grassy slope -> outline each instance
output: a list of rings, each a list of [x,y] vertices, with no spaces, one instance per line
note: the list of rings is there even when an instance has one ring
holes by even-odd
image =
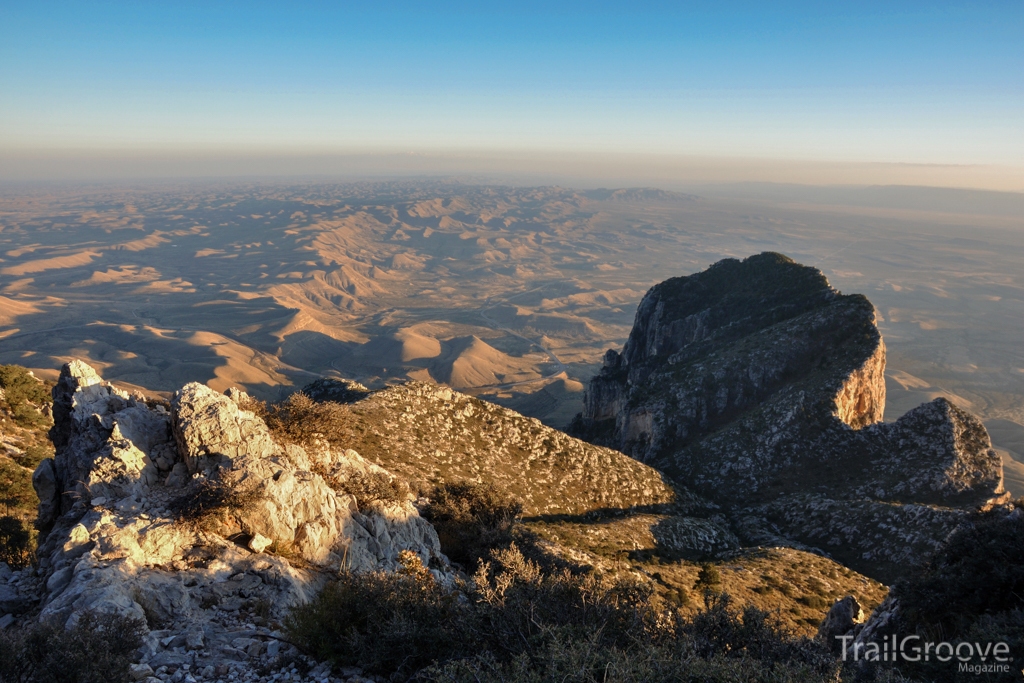
[[[798,633],[812,636],[835,599],[854,594],[867,614],[888,594],[885,586],[830,559],[790,548],[743,549],[716,563],[722,582],[716,589],[730,594],[738,605],[751,604],[768,611],[777,611],[783,622]],[[629,573],[655,582],[658,593],[665,599],[675,602],[685,601],[684,609],[694,611],[702,604],[702,589],[694,589],[701,564],[662,556],[650,530],[664,516],[642,514],[593,522],[529,522],[528,527],[549,543],[552,551],[580,564],[590,565],[601,572],[615,575]]]

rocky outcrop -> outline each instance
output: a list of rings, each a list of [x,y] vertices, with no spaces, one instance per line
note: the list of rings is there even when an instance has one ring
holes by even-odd
[[[231,399],[197,383],[176,392],[169,410],[105,384],[89,366],[77,361],[65,365],[54,391],[56,458],[42,462],[33,478],[40,498],[39,519],[45,535],[39,548],[38,592],[42,619],[69,622],[88,609],[144,619],[159,637],[149,639],[153,666],[183,657],[170,643],[191,633],[201,634],[189,649],[213,662],[224,654],[202,646],[203,640],[233,648],[222,635],[246,624],[282,616],[290,606],[309,598],[331,573],[343,568],[362,570],[396,568],[401,551],[415,552],[426,565],[446,566],[435,532],[408,501],[357,501],[352,495],[334,490],[319,472],[339,481],[355,472],[382,471],[350,450],[313,452],[275,442],[263,421]],[[265,647],[270,637],[256,638]]]
[[[733,534],[724,518],[720,516],[706,519],[692,517],[672,516],[664,519],[651,527],[651,532],[659,549],[667,551],[669,556],[675,555],[690,560],[706,560],[737,549],[740,545],[738,538]]]
[[[837,638],[857,632],[862,628],[865,620],[865,615],[861,606],[854,596],[847,596],[835,602],[820,625],[816,637],[832,649],[837,649]]]
[[[663,505],[684,499],[685,491],[678,495],[659,472],[612,449],[594,446],[513,411],[457,392],[446,387],[416,381],[379,390],[343,406],[346,415],[340,435],[365,457],[406,480],[426,494],[434,484],[458,481],[487,481],[522,502],[526,516],[565,515]]]
[[[602,369],[587,387],[583,410],[569,431],[596,443],[618,448],[667,474],[673,480],[735,512],[742,508],[746,527],[754,507],[772,530],[794,540],[823,542],[831,549],[844,534],[841,529],[862,524],[860,539],[883,537],[882,546],[900,535],[874,531],[880,507],[912,503],[937,508],[928,515],[941,522],[920,531],[909,546],[934,548],[961,516],[962,510],[1003,494],[1001,463],[980,420],[943,399],[921,406],[890,425],[881,423],[885,404],[885,347],[875,323],[873,305],[861,295],[845,295],[833,289],[821,273],[778,254],[765,253],[742,260],[727,259],[698,274],[668,280],[650,289],[639,305],[633,329],[621,353],[608,351]],[[844,559],[888,557],[885,573],[907,560],[903,547],[846,547],[836,554]],[[821,521],[822,510],[835,512],[833,523]],[[828,536],[808,531],[828,529]]]
[[[170,429],[170,415],[163,406],[149,407],[141,396],[133,396],[104,384],[93,368],[76,360],[65,365],[54,389],[54,425],[49,433],[58,455],[51,461],[43,461],[32,478],[41,502],[37,525],[45,531],[62,515],[73,509],[83,509],[95,499],[110,503],[139,499],[144,489],[158,483],[163,475],[169,473],[177,459]]]
[[[367,387],[353,380],[333,378],[320,378],[303,387],[302,391],[311,399],[318,402],[325,402],[348,403],[363,399],[371,393]]]

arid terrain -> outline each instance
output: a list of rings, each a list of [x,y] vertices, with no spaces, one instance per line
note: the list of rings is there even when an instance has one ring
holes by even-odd
[[[262,398],[275,399],[321,375],[354,378],[373,388],[404,378],[439,382],[562,427],[580,410],[584,383],[596,372],[606,348],[622,348],[638,302],[648,287],[671,276],[692,273],[721,258],[773,250],[821,269],[838,290],[864,293],[873,302],[888,349],[886,420],[940,395],[982,416],[1006,463],[1007,487],[1024,495],[1024,212],[1021,195],[903,188],[830,190],[761,186],[707,188],[683,195],[656,190],[580,191],[554,187],[518,188],[426,180],[357,184],[285,183],[72,188],[8,187],[0,191],[0,363],[17,363],[53,380],[62,362],[81,357],[117,383],[167,391],[196,380],[221,390],[235,384]]]

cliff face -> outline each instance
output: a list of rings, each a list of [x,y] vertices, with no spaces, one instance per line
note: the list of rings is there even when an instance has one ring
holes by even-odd
[[[414,552],[425,563],[446,566],[435,532],[407,500],[359,500],[328,485],[355,473],[391,476],[350,450],[309,452],[297,446],[277,444],[260,417],[240,407],[241,391],[225,396],[194,382],[175,394],[169,410],[109,386],[86,364],[76,361],[65,365],[53,393],[55,458],[44,460],[32,479],[40,498],[38,523],[42,531],[38,572],[34,574],[43,619],[68,623],[87,609],[146,619],[156,635],[150,639],[146,659],[154,668],[196,660],[196,652],[186,654],[171,644],[196,634],[199,645],[188,647],[215,662],[225,659],[218,642],[228,649],[244,623],[282,617],[290,606],[309,599],[330,573],[344,567],[360,570],[396,568],[402,551]],[[260,654],[270,632],[253,627],[246,635]]]
[[[875,326],[873,307],[863,296],[844,296],[834,291],[820,273],[771,253],[740,261],[728,260],[690,278],[675,278],[654,287],[641,302],[634,327],[622,353],[608,352],[602,372],[589,384],[584,412],[573,425],[574,432],[624,451],[681,479],[696,480],[707,493],[722,483],[712,472],[721,469],[717,462],[706,468],[706,439],[723,431],[732,432],[727,440],[746,439],[770,419],[773,434],[770,452],[763,452],[765,443],[748,443],[749,470],[763,479],[794,463],[786,441],[804,440],[803,427],[810,419],[858,429],[880,420],[884,409],[884,346]],[[728,482],[750,494],[764,484],[744,475]],[[730,470],[744,470],[744,462],[735,462]]]
[[[783,496],[802,495],[790,503],[798,509],[808,497],[927,504],[950,508],[947,517],[953,521],[960,514],[951,508],[975,505],[1002,493],[1001,463],[978,419],[941,399],[917,408],[893,424],[881,424],[885,403],[885,347],[874,321],[873,305],[862,295],[843,295],[832,288],[821,273],[778,254],[765,253],[742,260],[726,259],[695,275],[671,279],[653,287],[641,301],[634,326],[622,352],[608,351],[602,371],[588,385],[584,408],[569,431],[590,441],[617,448],[660,470],[676,482],[729,508],[761,506],[762,515]],[[787,524],[786,519],[774,514],[772,523],[792,539],[823,541],[797,524]],[[937,539],[950,525],[945,523],[933,528]],[[894,551],[890,569],[900,564]]]

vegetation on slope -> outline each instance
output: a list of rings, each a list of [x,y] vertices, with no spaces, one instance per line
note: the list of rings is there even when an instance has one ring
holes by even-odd
[[[507,549],[514,540],[527,557],[549,570],[567,567],[580,574],[593,572],[610,580],[629,578],[648,582],[660,600],[693,615],[701,603],[701,588],[694,589],[700,566],[656,538],[654,531],[700,503],[688,497],[674,504],[633,507],[644,500],[634,482],[661,483],[660,477],[649,468],[615,452],[589,446],[509,411],[446,389],[417,384],[351,396],[346,384],[344,402],[334,402],[328,379],[319,381],[310,395],[300,391],[279,404],[254,403],[245,406],[263,416],[277,439],[310,447],[327,443],[334,449],[352,448],[393,472],[412,479],[417,492],[427,500],[420,513],[436,527],[444,554],[470,573],[495,550]],[[736,552],[714,561],[723,581],[719,589],[732,594],[734,604],[770,611],[794,634],[813,635],[833,600],[853,593],[867,610],[882,602],[885,587],[826,558],[797,550],[779,548]],[[596,507],[594,489],[602,487],[612,505]],[[559,514],[536,514],[539,504]],[[527,467],[538,473],[536,478],[523,475]],[[521,492],[529,495],[533,505],[518,497]],[[595,450],[601,461],[588,462]],[[571,452],[558,448],[565,440]],[[501,444],[502,435],[515,435]]]
[[[492,485],[466,482],[455,482],[436,487],[422,513],[437,531],[442,550],[449,559],[473,570],[487,558],[492,550],[508,548],[514,541],[521,522],[522,505],[501,492]]]
[[[49,410],[52,399],[50,395],[51,385],[35,377],[24,367],[13,365],[0,365],[0,505],[0,560],[15,568],[26,566],[34,556],[36,534],[33,524],[39,502],[31,483],[32,472],[42,459],[53,456],[53,448],[48,438],[48,431],[52,421]]]
[[[145,626],[140,620],[126,619],[118,615],[83,612],[72,627],[66,629],[63,625],[34,622],[21,628],[0,631],[0,681],[7,683],[127,683],[133,680],[129,674],[129,667],[143,641]]]
[[[297,609],[286,624],[289,636],[319,658],[340,666],[359,666],[368,672],[395,680],[448,681],[624,681],[833,681],[840,666],[820,644],[792,636],[769,614],[751,607],[738,612],[726,596],[708,594],[704,609],[690,618],[664,606],[645,582],[607,580],[591,575],[580,577],[566,571],[547,573],[513,547],[493,553],[492,562],[481,565],[472,582],[450,587],[438,583],[410,556],[402,573],[345,574],[310,603]]]
[[[888,592],[885,586],[826,557],[790,548],[773,548],[750,548],[727,553],[711,562],[719,573],[721,583],[715,589],[728,593],[736,606],[750,606],[773,613],[793,633],[812,636],[834,601],[847,595],[854,595],[867,612],[880,604]],[[701,588],[695,588],[704,562],[681,559],[670,550],[660,547],[652,531],[666,516],[641,514],[622,517],[590,520],[561,520],[525,523],[526,530],[540,539],[541,547],[588,570],[608,576],[634,576],[649,581],[660,598],[677,606],[685,613],[693,615],[701,606]]]
[[[1015,503],[986,512],[975,513],[970,521],[955,532],[925,566],[893,586],[893,595],[898,605],[898,618],[891,626],[892,632],[904,635],[915,633],[927,640],[978,643],[1006,642],[1014,659],[1010,666],[1012,675],[991,680],[1019,680],[1019,673],[1024,667],[1024,498]],[[904,664],[900,667],[908,674],[928,680],[943,681],[956,679],[956,667],[934,661]]]
[[[470,397],[447,388],[419,382],[412,382],[374,392],[361,400],[331,408],[338,418],[324,433],[328,441],[358,451],[362,456],[409,482],[416,492],[425,496],[437,485],[467,481],[489,483],[522,503],[525,515],[574,514],[603,509],[626,509],[638,506],[656,506],[674,502],[677,494],[656,471],[616,451],[588,444],[505,408]]]

